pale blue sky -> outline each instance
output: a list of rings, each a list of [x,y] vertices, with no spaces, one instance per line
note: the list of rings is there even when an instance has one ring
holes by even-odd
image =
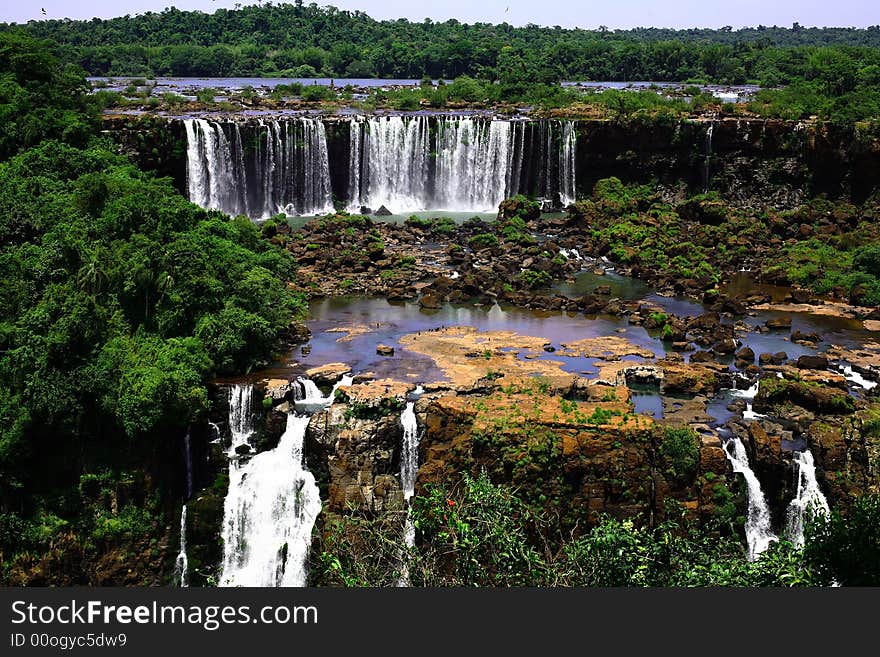
[[[805,26],[864,26],[880,24],[880,4],[875,0],[735,0],[729,3],[713,0],[457,0],[337,0],[333,2],[317,2],[321,7],[330,4],[341,9],[361,10],[378,19],[405,17],[414,20],[455,18],[463,22],[506,22],[516,25],[530,23],[553,26],[593,28],[604,25],[612,29],[642,26],[667,27],[702,27],[774,25],[789,26],[796,21]],[[96,16],[103,18],[161,10],[167,6],[211,12],[218,7],[232,8],[237,4],[258,4],[247,0],[57,0],[1,0],[0,5],[0,22],[23,22],[44,17],[40,9],[46,9],[46,17],[86,19]]]

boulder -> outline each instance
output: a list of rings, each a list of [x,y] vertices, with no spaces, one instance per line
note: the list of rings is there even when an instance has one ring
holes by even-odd
[[[435,309],[440,309],[441,303],[437,296],[429,294],[427,295],[423,295],[419,300],[419,304],[422,308]]]
[[[750,347],[746,346],[735,352],[735,357],[737,361],[743,361],[749,364],[754,363],[755,355],[754,351]]]
[[[790,329],[792,321],[790,317],[779,317],[768,319],[765,323],[766,326],[771,329]]]
[[[796,330],[792,332],[791,338],[792,342],[799,343],[808,343],[813,344],[821,341],[821,337],[816,332],[808,333],[804,333],[799,330]]]
[[[344,363],[338,362],[311,368],[305,371],[306,376],[319,386],[330,386],[337,382],[341,377],[351,371],[351,367]]]
[[[787,353],[780,351],[772,354],[771,359],[771,364],[776,365],[780,365],[786,362],[788,359]]]
[[[375,215],[378,216],[388,216],[392,215],[392,211],[388,210],[386,206],[382,205],[376,210]]]
[[[394,356],[395,351],[394,347],[382,344],[378,344],[376,347],[376,354],[383,356]]]
[[[810,290],[800,289],[796,289],[792,290],[789,296],[792,303],[799,304],[804,304],[809,303],[812,297]]]
[[[828,368],[828,360],[825,356],[811,355],[803,355],[798,358],[796,365],[800,369],[825,370]]]

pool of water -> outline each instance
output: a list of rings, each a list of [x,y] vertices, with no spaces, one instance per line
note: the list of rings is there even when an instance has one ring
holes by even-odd
[[[497,212],[455,212],[440,210],[430,210],[428,211],[420,211],[403,214],[395,214],[382,216],[378,215],[369,215],[370,219],[377,223],[404,224],[406,220],[413,216],[423,219],[449,218],[455,223],[460,225],[475,218],[485,222],[491,222],[496,220]],[[290,227],[295,230],[302,227],[307,223],[320,215],[314,216],[300,216],[288,217],[287,222]]]
[[[313,336],[309,343],[311,350],[306,354],[296,353],[292,355],[302,369],[334,362],[346,362],[357,372],[372,372],[377,376],[416,381],[439,380],[444,378],[431,359],[400,348],[399,339],[404,335],[452,326],[472,326],[481,331],[513,331],[521,335],[544,338],[558,351],[563,343],[593,337],[615,335],[618,329],[625,329],[624,336],[636,345],[649,349],[659,358],[666,354],[662,342],[640,327],[628,326],[625,318],[604,316],[587,317],[579,313],[561,313],[541,312],[501,306],[480,307],[445,304],[438,309],[423,309],[416,303],[391,303],[382,298],[338,297],[319,300],[311,304],[308,324]],[[535,359],[559,361],[567,372],[582,375],[586,372],[597,372],[591,363],[596,359],[563,357],[557,353],[541,351]],[[395,354],[392,358],[376,355],[376,348],[379,343],[395,347]],[[346,333],[329,330],[356,326],[365,332],[347,337]]]

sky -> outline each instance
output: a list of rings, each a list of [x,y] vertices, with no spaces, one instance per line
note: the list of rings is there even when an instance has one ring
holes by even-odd
[[[786,26],[798,21],[802,26],[846,26],[863,27],[880,24],[880,4],[875,0],[737,0],[731,3],[708,0],[366,0],[326,0],[316,3],[321,6],[332,5],[340,9],[360,10],[377,19],[407,18],[418,21],[427,17],[439,21],[455,18],[462,22],[507,22],[514,25],[536,24],[546,26],[578,27],[592,29],[602,26],[612,29],[651,26],[672,28],[773,25]],[[0,22],[24,22],[46,18],[89,19],[96,16],[103,18],[161,10],[167,6],[211,12],[220,7],[232,8],[237,4],[259,4],[249,0],[73,0],[1,0],[0,5]]]

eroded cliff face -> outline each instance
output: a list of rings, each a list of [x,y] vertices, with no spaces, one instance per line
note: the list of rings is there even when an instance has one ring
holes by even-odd
[[[858,128],[757,118],[703,117],[691,119],[634,118],[626,121],[584,120],[575,121],[575,190],[578,196],[589,195],[596,181],[613,175],[628,183],[656,183],[671,201],[710,189],[718,191],[728,201],[737,205],[791,208],[818,194],[861,202],[875,190],[880,172],[880,147],[874,139],[860,137]],[[187,194],[186,135],[182,121],[172,117],[116,115],[104,117],[105,131],[119,142],[124,151],[131,153],[142,167],[173,177],[178,188]],[[351,157],[350,118],[324,117],[332,195],[341,202],[350,203]],[[545,120],[529,120],[524,131],[520,188],[523,193],[541,195],[547,173],[542,167],[547,149],[559,146],[555,142],[547,145]],[[259,119],[231,115],[213,118],[221,122],[234,122],[240,127],[244,140],[255,142]],[[440,117],[430,117],[431,126]]]

